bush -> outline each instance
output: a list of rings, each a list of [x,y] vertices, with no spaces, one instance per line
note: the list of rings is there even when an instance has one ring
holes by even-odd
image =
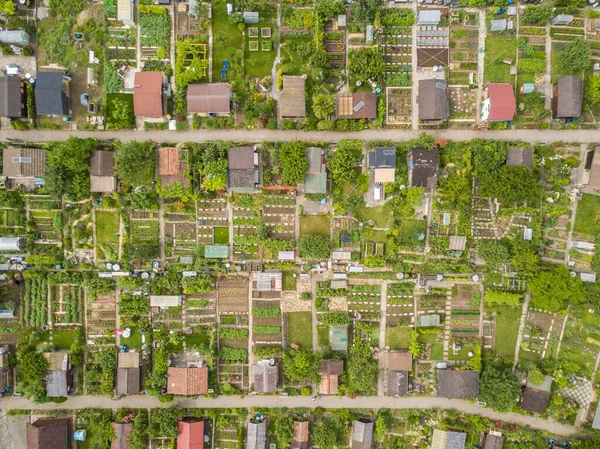
[[[487,290],[485,293],[485,301],[489,306],[500,305],[517,306],[520,304],[521,296],[520,294],[512,293],[503,291],[495,290]]]
[[[330,243],[329,239],[320,235],[309,234],[301,237],[298,244],[300,257],[308,259],[327,259],[330,255]]]
[[[228,346],[222,346],[219,351],[219,359],[227,361],[243,361],[247,360],[248,355],[247,350],[243,349],[227,347]]]
[[[252,311],[252,315],[255,317],[280,317],[281,315],[281,310],[278,308],[253,308]]]
[[[328,312],[320,315],[320,322],[325,325],[349,325],[349,315],[345,312]]]

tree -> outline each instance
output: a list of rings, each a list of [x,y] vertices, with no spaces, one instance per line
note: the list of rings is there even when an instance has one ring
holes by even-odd
[[[592,75],[586,79],[586,83],[585,96],[586,101],[590,106],[596,104],[600,102],[600,75]]]
[[[529,381],[535,385],[539,385],[545,380],[545,376],[541,371],[536,368],[530,368],[528,375],[528,381]]]
[[[129,445],[130,449],[146,449],[148,446],[149,437],[148,432],[148,415],[146,410],[142,410],[142,411],[136,414],[134,418],[132,431],[130,435],[130,443]]]
[[[492,306],[500,305],[517,306],[520,304],[521,296],[520,294],[514,293],[498,290],[491,290],[487,289],[485,293],[485,301],[487,305]]]
[[[46,181],[46,188],[55,198],[61,198],[64,196],[71,200],[76,201],[90,197],[90,178],[89,165],[91,152],[95,150],[97,146],[97,139],[83,139],[72,137],[63,142],[49,142],[46,162],[46,173],[44,177]]]
[[[148,142],[138,142],[134,140],[126,143],[118,143],[116,146],[115,160],[116,164],[115,168],[122,182],[132,187],[135,187],[152,184],[155,174],[155,160],[156,156],[154,143]]]
[[[501,167],[481,176],[480,191],[482,195],[494,198],[512,207],[516,203],[524,203],[522,202],[535,203],[540,201],[540,189],[537,183],[536,177],[529,167],[519,166],[501,166]]]
[[[474,175],[480,175],[494,171],[501,167],[506,162],[508,144],[505,142],[494,140],[489,140],[475,139],[471,141],[471,151],[473,155]]]
[[[293,419],[289,416],[277,415],[273,417],[269,426],[269,433],[273,436],[278,448],[287,448],[290,444],[294,438],[293,425]]]
[[[126,129],[134,127],[135,125],[133,106],[131,102],[126,100],[121,97],[116,97],[112,99],[112,110],[110,115],[111,121],[111,127],[115,129]]]
[[[497,271],[504,263],[508,261],[509,255],[508,248],[500,242],[488,239],[481,239],[477,241],[478,256],[486,262],[486,268],[490,271]]]
[[[564,309],[569,303],[576,304],[582,303],[586,298],[583,286],[581,280],[576,277],[571,277],[567,267],[560,267],[551,271],[545,271],[541,272],[530,281],[530,288],[532,296],[531,302],[533,306],[544,310],[557,311]]]
[[[287,378],[294,381],[303,382],[318,383],[320,379],[319,370],[321,362],[321,357],[309,351],[289,350],[284,353],[284,373]]]
[[[301,236],[298,245],[300,257],[308,259],[327,259],[330,255],[330,243],[329,239],[323,236],[314,234]]]
[[[370,345],[364,341],[360,340],[354,342],[349,352],[347,369],[348,381],[347,385],[348,390],[351,394],[368,395],[372,394],[373,388],[376,382],[379,372],[378,365],[376,361],[372,358]]]
[[[458,210],[464,210],[470,207],[472,194],[471,193],[471,177],[454,171],[450,173],[448,177],[440,179],[439,190],[443,195],[444,206],[451,209]]]
[[[151,438],[163,437],[174,438],[178,436],[178,424],[177,424],[179,416],[182,411],[175,407],[168,408],[163,408],[153,409],[151,412],[150,424],[149,429],[149,434]]]
[[[293,186],[303,182],[308,166],[305,151],[305,144],[299,141],[285,142],[278,151],[276,157],[280,161],[283,168],[282,179],[283,184]]]
[[[328,162],[328,168],[332,176],[334,186],[341,188],[346,184],[354,180],[355,176],[354,168],[356,164],[356,160],[362,157],[362,153],[363,145],[362,141],[353,139],[345,139],[338,142],[338,146],[335,152]]]
[[[312,440],[312,444],[322,449],[332,449],[344,446],[345,442],[345,424],[335,417],[330,418],[323,418],[316,422],[313,429]]]
[[[382,56],[375,48],[363,47],[357,50],[351,50],[349,56],[349,71],[352,77],[365,83],[369,78],[376,81],[379,80],[385,69],[385,64]]]
[[[562,70],[566,73],[574,74],[588,69],[592,67],[591,52],[591,44],[582,38],[578,38],[571,42],[559,56],[559,64]]]
[[[105,93],[116,93],[120,91],[124,86],[124,82],[122,78],[118,74],[116,67],[112,64],[109,63],[104,66],[104,74],[102,86]]]
[[[516,271],[521,275],[530,278],[538,271],[541,259],[539,255],[536,251],[531,242],[519,240],[514,244],[512,249],[513,255],[511,262],[515,271]]]
[[[424,351],[424,346],[418,342],[419,333],[417,330],[411,329],[410,332],[409,351],[415,359],[422,355]]]
[[[28,342],[20,341],[17,350],[17,360],[20,373],[20,381],[23,394],[27,397],[31,397],[37,402],[42,402],[46,398],[45,379],[48,366],[48,362],[42,353],[36,352],[35,346],[29,344]]]
[[[313,104],[312,106],[314,115],[317,119],[322,120],[329,118],[335,111],[335,101],[333,95],[323,94],[317,94],[313,100]]]
[[[510,411],[513,407],[520,395],[520,387],[519,382],[516,376],[509,367],[499,366],[487,366],[481,375],[479,400],[487,403],[487,406],[497,411],[504,412]]]

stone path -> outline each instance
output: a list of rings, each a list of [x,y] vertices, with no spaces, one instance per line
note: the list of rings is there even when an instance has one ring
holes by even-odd
[[[380,326],[379,343],[379,361],[378,396],[384,396],[384,389],[385,362],[386,332],[387,310],[387,296],[388,282],[383,280],[381,287],[380,298],[380,310],[381,316],[379,326]]]
[[[485,49],[485,40],[487,33],[486,13],[484,8],[480,10],[478,10],[479,17],[478,53],[478,82],[477,86],[476,117],[476,122],[480,124],[481,118],[481,106],[483,99],[483,86],[485,63],[485,52],[479,51],[479,49]]]
[[[530,294],[528,291],[526,294],[524,303],[522,307],[522,313],[519,327],[518,336],[515,348],[515,352],[514,359],[513,368],[516,368],[518,361],[519,354],[519,350],[523,336],[523,333],[529,305],[530,299]]]

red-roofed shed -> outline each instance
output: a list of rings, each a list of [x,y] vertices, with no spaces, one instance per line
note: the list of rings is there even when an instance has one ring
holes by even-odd
[[[484,102],[482,112],[482,119],[485,121],[512,121],[516,111],[516,102],[514,92],[513,84],[488,84],[487,89],[488,97]]]
[[[204,437],[205,425],[204,420],[186,419],[178,421],[178,428],[179,434],[177,438],[177,449],[204,449]]]

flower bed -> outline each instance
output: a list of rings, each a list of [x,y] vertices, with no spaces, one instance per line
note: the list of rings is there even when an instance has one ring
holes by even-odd
[[[258,38],[259,34],[258,33],[258,28],[256,27],[250,27],[252,28],[248,28],[248,36],[251,38]]]
[[[271,38],[271,28],[269,27],[262,27],[261,30],[261,37],[264,38]]]
[[[261,49],[263,52],[267,52],[272,50],[272,42],[269,40],[263,40],[261,43]]]
[[[250,41],[249,44],[249,51],[253,52],[255,51],[259,51],[259,45],[258,41]]]

